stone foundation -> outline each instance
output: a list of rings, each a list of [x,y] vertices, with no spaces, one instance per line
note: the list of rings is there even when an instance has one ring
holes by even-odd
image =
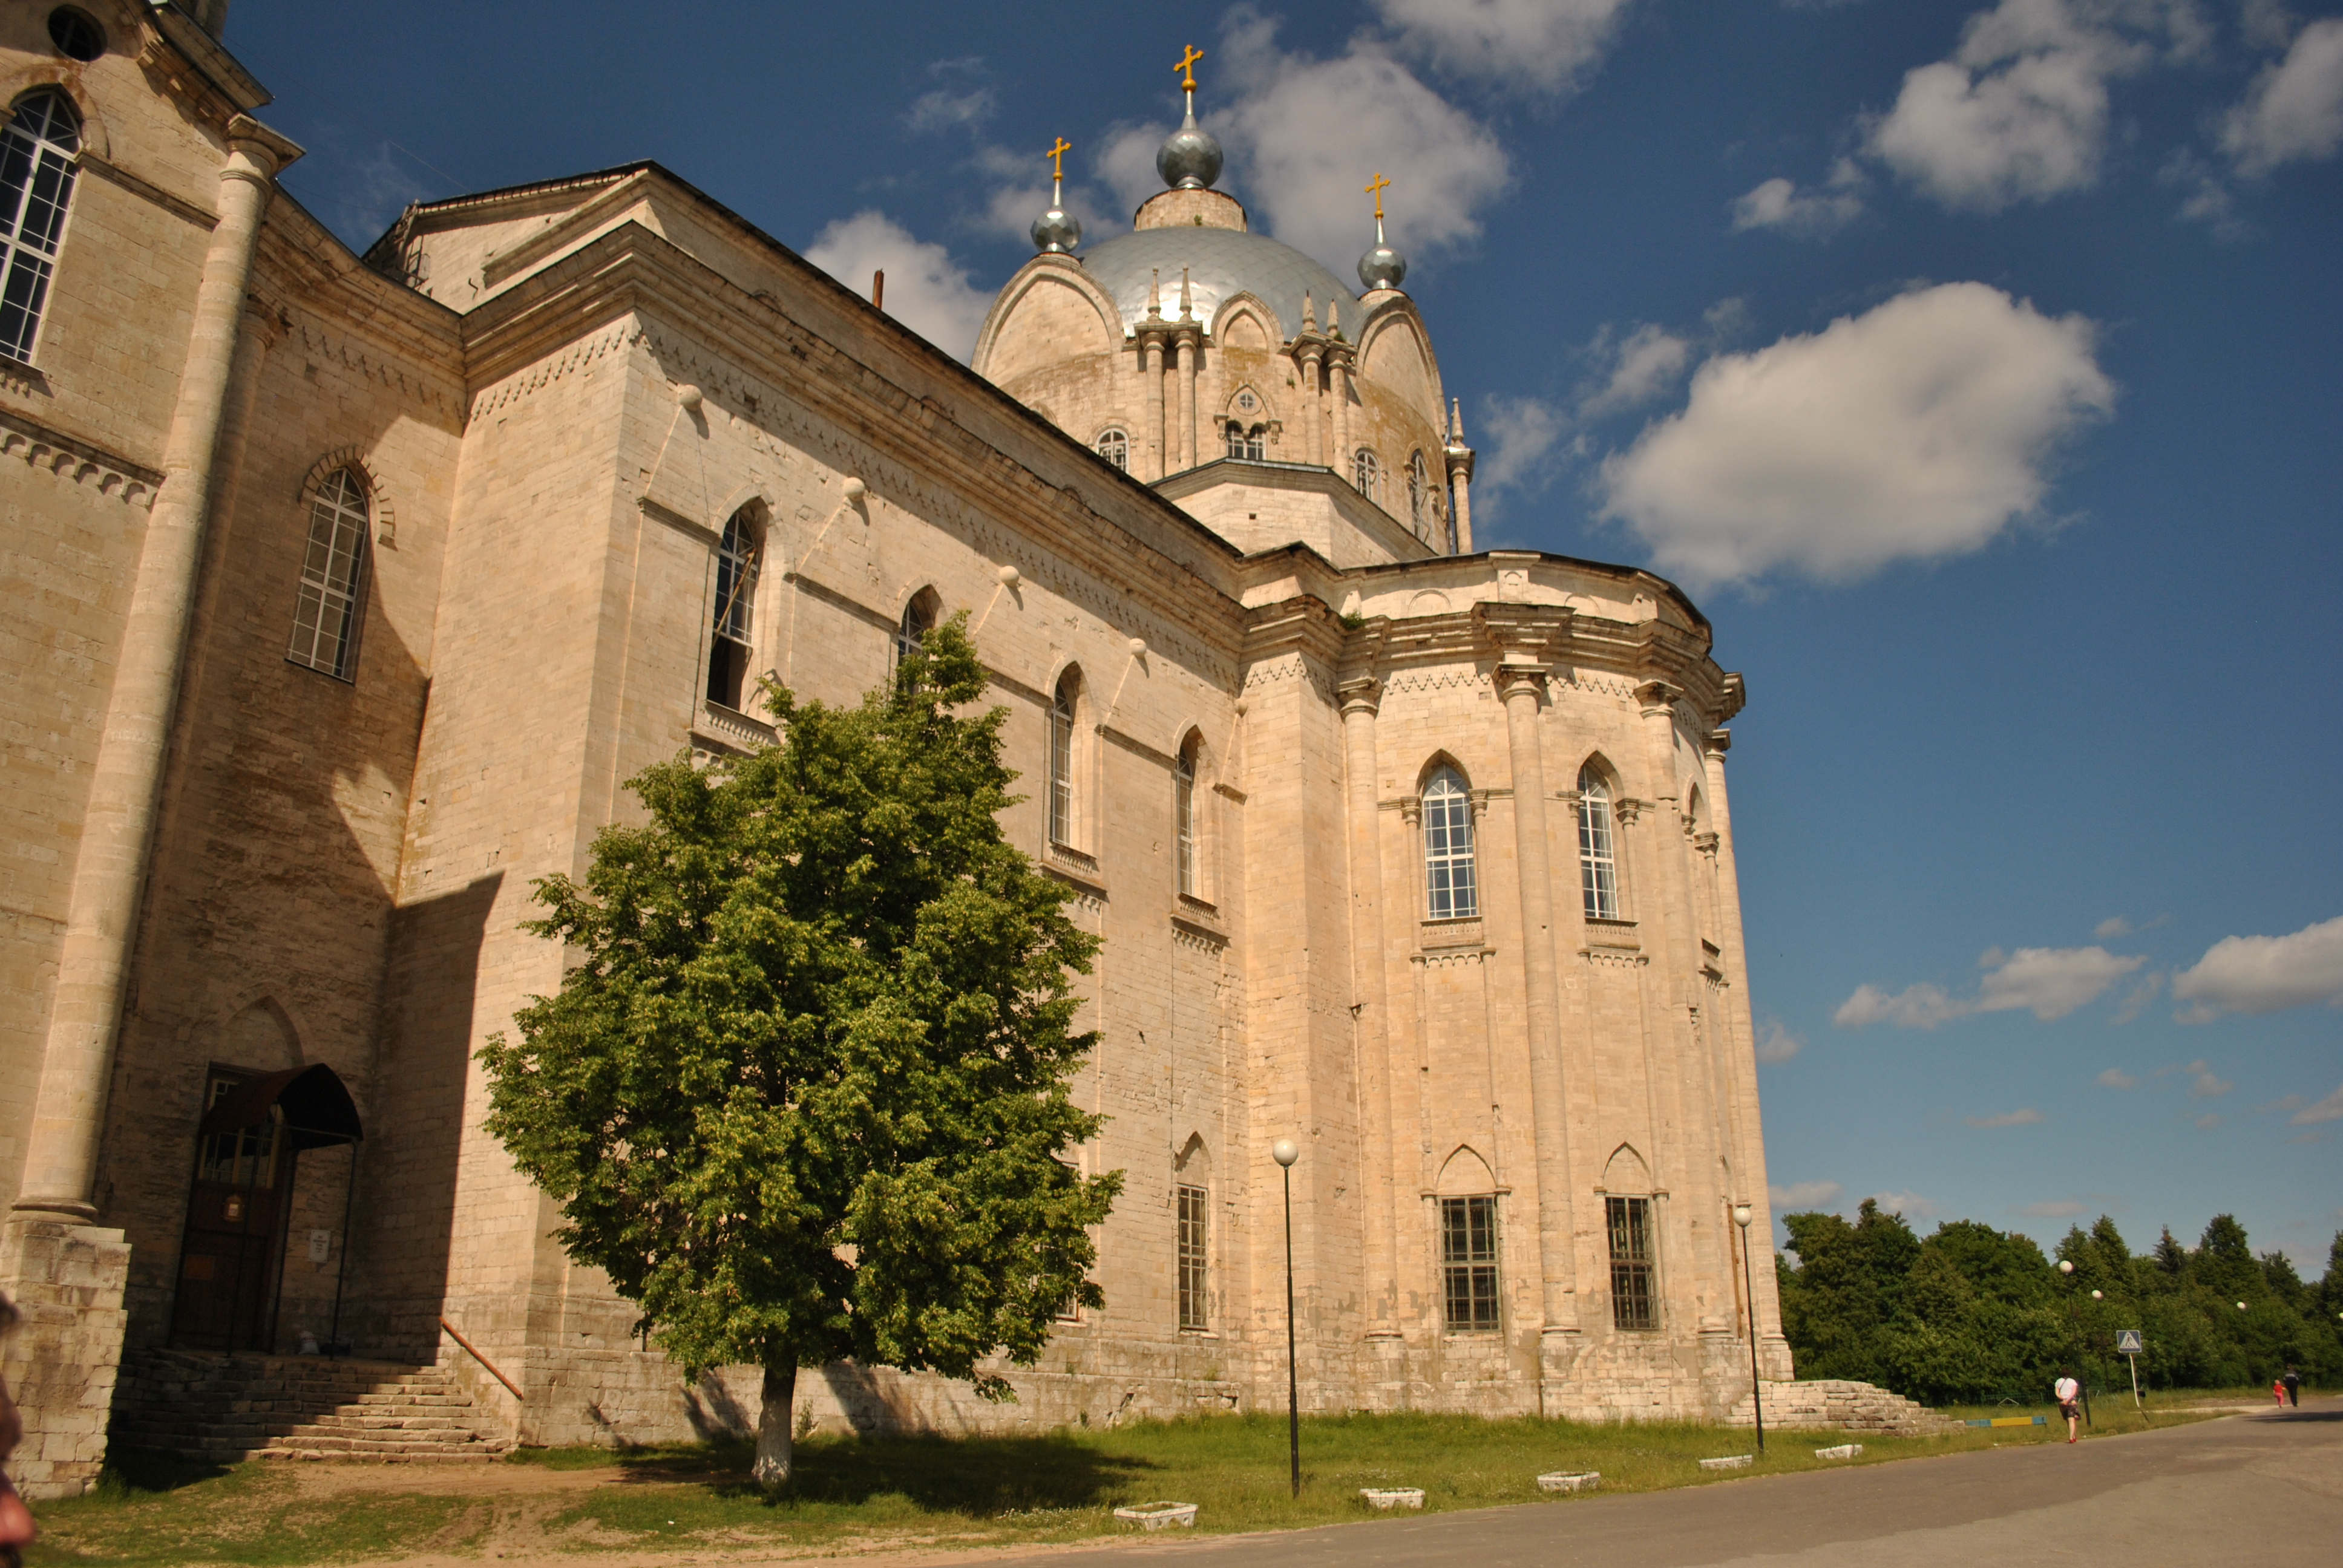
[[[105,1458],[107,1423],[122,1357],[126,1316],[124,1301],[131,1252],[122,1231],[39,1219],[16,1219],[0,1235],[0,1278],[20,1313],[20,1322],[0,1348],[0,1367],[23,1418],[25,1432],[9,1468],[19,1491],[33,1500],[69,1497],[94,1490]]]

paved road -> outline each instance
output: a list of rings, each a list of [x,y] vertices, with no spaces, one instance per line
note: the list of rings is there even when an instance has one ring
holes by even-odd
[[[1936,1568],[1940,1565],[2094,1563],[2098,1568],[2144,1568],[2240,1560],[2255,1567],[2343,1564],[2343,1401],[2322,1400],[2294,1412],[2222,1419],[2130,1436],[1984,1451],[1853,1469],[1762,1478],[1679,1491],[1447,1514],[1269,1535],[1168,1540],[1080,1553],[994,1559],[1007,1568]]]

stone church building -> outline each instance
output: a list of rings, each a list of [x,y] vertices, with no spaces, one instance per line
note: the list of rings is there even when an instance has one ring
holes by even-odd
[[[1098,1243],[1105,1309],[1069,1318],[1007,1406],[941,1381],[841,1366],[799,1380],[805,1418],[835,1427],[1051,1425],[1283,1403],[1286,1136],[1304,1408],[1716,1417],[1748,1391],[1752,1323],[1768,1378],[1791,1377],[1768,1259],[1745,1276],[1742,1236],[1771,1234],[1725,760],[1744,690],[1684,594],[1643,569],[1473,544],[1471,452],[1399,257],[1378,239],[1352,283],[1250,226],[1192,113],[1131,231],[1092,246],[1053,208],[963,365],[664,168],[646,163],[417,206],[356,256],[276,183],[301,150],[256,118],[268,96],[219,41],[226,0],[81,0],[0,15],[0,1282],[24,1314],[5,1352],[31,1432],[15,1468],[35,1493],[78,1490],[96,1473],[112,1410],[170,1356],[292,1354],[308,1343],[458,1378],[501,1442],[671,1439],[739,1422],[743,1398],[722,1375],[689,1386],[639,1334],[636,1311],[548,1239],[559,1217],[486,1134],[478,1047],[561,976],[561,950],[522,930],[534,878],[582,871],[597,829],[639,810],[624,781],[684,749],[715,761],[774,739],[751,700],[759,677],[850,703],[938,618],[967,612],[1027,795],[1006,826],[1105,944],[1081,994],[1100,1042],[1074,1092],[1108,1121],[1079,1162],[1128,1176]]]

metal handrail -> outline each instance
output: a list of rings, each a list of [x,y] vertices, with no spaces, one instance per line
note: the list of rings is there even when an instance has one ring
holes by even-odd
[[[443,1315],[437,1319],[439,1325],[468,1352],[518,1401],[525,1402],[525,1397],[519,1388],[483,1354]]]

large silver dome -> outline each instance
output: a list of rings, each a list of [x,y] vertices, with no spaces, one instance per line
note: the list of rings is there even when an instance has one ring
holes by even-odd
[[[1147,315],[1151,274],[1161,274],[1161,308],[1166,318],[1177,317],[1182,266],[1188,268],[1193,312],[1207,326],[1222,302],[1242,292],[1255,295],[1276,313],[1282,333],[1289,338],[1302,329],[1304,292],[1312,297],[1320,330],[1327,326],[1330,301],[1339,301],[1346,336],[1354,335],[1363,312],[1357,299],[1329,268],[1296,249],[1267,236],[1233,229],[1175,226],[1135,230],[1098,245],[1082,257],[1086,272],[1113,297],[1126,326],[1134,326]]]

